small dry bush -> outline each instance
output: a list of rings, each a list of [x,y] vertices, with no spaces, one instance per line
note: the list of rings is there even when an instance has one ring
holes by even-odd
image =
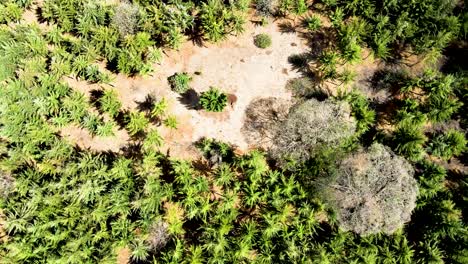
[[[138,26],[138,22],[140,14],[138,6],[130,3],[126,1],[122,1],[115,9],[115,14],[112,21],[113,25],[117,28],[122,38],[128,35],[131,35],[136,33]]]
[[[278,98],[270,97],[268,98],[261,98],[253,100],[248,106],[245,112],[244,124],[241,130],[247,142],[251,145],[258,147],[267,148],[271,147],[273,137],[275,136],[277,130],[280,126],[280,124],[286,120],[291,103],[289,101]]]
[[[411,214],[416,205],[418,190],[417,183],[413,176],[414,172],[412,166],[403,158],[396,155],[388,148],[380,144],[375,143],[366,150],[360,150],[342,161],[338,167],[335,180],[326,182],[323,190],[324,197],[330,202],[337,212],[339,225],[345,230],[350,230],[362,235],[367,235],[382,232],[390,235],[410,220]]]
[[[165,222],[161,220],[157,221],[151,226],[147,240],[150,249],[154,252],[156,252],[161,249],[166,245],[169,240],[170,236],[168,229],[168,224]]]
[[[280,163],[286,159],[303,162],[313,157],[315,152],[319,151],[324,147],[333,149],[340,146],[344,141],[354,135],[356,128],[356,122],[351,115],[351,107],[345,102],[335,102],[330,100],[320,101],[314,99],[310,99],[292,108],[289,113],[285,121],[281,123],[273,140],[274,144],[271,150],[272,156],[277,159]]]
[[[1,171],[0,172],[0,198],[6,199],[10,193],[14,191],[15,183],[15,179],[10,175]]]
[[[269,16],[273,16],[276,12],[279,0],[256,0],[255,3],[255,8],[258,15],[265,17]]]

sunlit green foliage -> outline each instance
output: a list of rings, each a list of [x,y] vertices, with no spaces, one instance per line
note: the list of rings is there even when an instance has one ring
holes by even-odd
[[[129,75],[138,73],[143,74],[149,74],[152,70],[152,62],[146,58],[148,58],[150,49],[154,44],[149,34],[145,32],[140,32],[135,35],[126,35],[124,42],[124,46],[117,57],[117,68],[119,71]]]
[[[163,145],[163,139],[162,137],[157,130],[150,130],[147,135],[144,141],[142,146],[145,151],[156,150]]]
[[[370,108],[369,103],[366,97],[354,89],[352,92],[339,95],[339,99],[347,101],[350,105],[352,110],[351,109],[352,116],[357,120],[357,124],[356,133],[360,134],[364,133],[369,130],[370,127],[374,125],[376,117],[375,111]]]
[[[421,173],[417,177],[419,184],[419,191],[420,201],[418,202],[418,206],[425,204],[429,200],[437,195],[440,191],[446,190],[443,182],[446,176],[446,171],[444,168],[429,161],[423,161],[420,166],[422,167]]]
[[[0,15],[1,13],[0,20],[0,24],[5,24],[13,22],[17,22],[20,20],[23,13],[23,9],[20,6],[13,2],[8,1],[5,3],[0,4]]]
[[[310,16],[305,18],[303,23],[306,28],[311,31],[315,31],[321,28],[322,27],[322,23],[319,17],[315,16]]]
[[[115,117],[118,115],[122,105],[118,98],[118,96],[115,90],[109,89],[104,89],[102,97],[99,98],[100,109],[105,112],[109,114],[111,117]]]
[[[107,60],[112,69],[129,75],[134,74],[147,74],[151,72],[151,65],[160,59],[160,52],[154,45],[167,46],[177,49],[185,39],[185,35],[191,30],[201,31],[209,41],[218,41],[230,34],[235,34],[243,31],[245,7],[248,3],[238,4],[226,4],[218,0],[212,0],[202,3],[174,1],[167,3],[160,2],[136,1],[132,3],[123,2],[117,5],[108,5],[101,1],[77,0],[68,1],[60,0],[46,0],[40,14],[46,21],[56,24],[61,33],[77,33],[84,40],[91,44],[97,55]],[[56,43],[64,44],[60,39],[60,34],[56,34]],[[195,19],[201,21],[200,28],[195,28]]]
[[[104,121],[97,125],[97,126],[95,130],[96,135],[103,137],[108,137],[113,136],[115,135],[114,130],[114,129],[116,126],[117,125],[113,122],[111,121],[105,122],[107,121]]]
[[[145,117],[144,113],[143,113],[136,111],[131,111],[127,116],[127,123],[126,128],[128,131],[130,135],[135,135],[145,130],[149,123],[149,120]]]
[[[163,121],[163,124],[167,127],[171,129],[177,129],[179,125],[179,123],[176,116],[172,115],[168,115]]]
[[[411,47],[416,53],[428,53],[436,51],[440,53],[445,46],[459,34],[460,24],[454,10],[458,1],[431,0],[411,1],[384,1],[380,2],[351,0],[342,0],[340,1],[326,1],[325,3],[328,7],[328,13],[335,27],[341,27],[343,22],[348,18],[357,17],[361,20],[364,31],[353,36],[362,36],[362,41],[372,48],[377,56],[385,59],[390,56],[393,48],[398,47],[402,48]],[[362,44],[358,42],[354,44],[350,42],[346,45]]]
[[[164,97],[155,103],[151,111],[151,116],[154,118],[160,118],[164,116],[165,115],[168,108],[168,103],[167,101]]]
[[[201,12],[200,16],[202,29],[207,39],[211,41],[216,42],[226,38],[230,34],[235,34],[243,32],[243,26],[245,22],[243,14],[237,11],[232,7],[227,7],[223,4],[221,0],[208,0],[206,3],[202,3],[201,8]]]
[[[227,95],[219,90],[219,89],[215,87],[211,87],[208,91],[202,93],[200,97],[200,102],[199,102],[202,108],[208,111],[213,112],[222,112],[227,105]]]
[[[426,120],[424,118],[421,120],[415,118],[407,117],[398,123],[394,136],[396,147],[396,152],[404,156],[413,161],[416,161],[422,159],[425,153],[424,146],[427,140],[423,130],[423,125]]]

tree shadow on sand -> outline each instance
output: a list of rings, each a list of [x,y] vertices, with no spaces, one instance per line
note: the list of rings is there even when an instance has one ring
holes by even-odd
[[[200,109],[199,102],[200,97],[198,93],[193,89],[189,89],[188,91],[180,95],[180,96],[178,99],[180,103],[184,105],[187,109],[194,110],[198,110]]]

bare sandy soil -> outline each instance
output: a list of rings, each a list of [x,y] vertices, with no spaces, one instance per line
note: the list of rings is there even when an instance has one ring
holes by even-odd
[[[179,51],[167,51],[160,65],[155,65],[155,71],[152,76],[144,77],[129,78],[123,75],[116,75],[113,84],[125,109],[134,109],[150,95],[157,100],[164,97],[170,101],[170,108],[168,113],[177,116],[179,127],[176,131],[161,127],[160,131],[165,139],[165,146],[164,151],[169,151],[171,155],[183,158],[187,158],[194,155],[193,143],[203,137],[215,138],[235,145],[241,150],[247,150],[249,147],[241,132],[246,108],[253,99],[261,97],[277,97],[287,99],[291,99],[291,93],[284,88],[288,80],[292,78],[300,77],[299,73],[293,70],[287,59],[290,55],[302,53],[308,50],[304,42],[295,34],[279,32],[278,23],[272,23],[265,27],[256,27],[249,23],[244,34],[236,37],[231,37],[218,44],[204,43],[204,47],[196,46],[191,42],[184,43]],[[214,86],[229,94],[234,94],[237,98],[236,104],[227,107],[223,113],[208,113],[202,110],[190,109],[187,104],[195,103],[193,99],[188,102],[176,93],[171,91],[166,78],[177,72],[187,72],[193,76],[191,86],[198,94]],[[100,138],[93,138],[84,130],[73,127],[68,127],[62,133],[81,147],[101,151],[107,150],[116,151],[126,144],[130,138],[122,131],[118,131],[117,136],[108,139]],[[271,47],[263,50],[253,45],[253,37],[259,33],[267,33],[271,35],[273,43]],[[68,79],[67,82],[73,87],[86,94],[97,87],[90,86],[85,83]]]
[[[114,137],[104,137],[92,136],[89,131],[85,129],[75,125],[70,125],[61,129],[60,134],[64,137],[69,141],[75,144],[79,147],[83,149],[90,149],[99,152],[103,152],[108,151],[117,152],[127,144],[130,138],[125,130],[117,130]]]

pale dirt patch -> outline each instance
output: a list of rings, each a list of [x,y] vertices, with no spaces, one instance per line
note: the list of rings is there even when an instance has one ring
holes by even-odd
[[[79,147],[83,149],[89,149],[94,151],[103,152],[108,151],[117,152],[128,143],[129,139],[128,135],[125,130],[120,130],[114,131],[115,135],[114,137],[106,137],[92,136],[88,130],[79,127],[75,125],[68,125],[60,130],[60,135],[65,138]]]
[[[447,161],[440,158],[434,157],[436,156],[428,155],[429,159],[435,163],[443,167],[448,171],[452,171],[459,174],[464,175],[468,174],[468,166],[467,166],[461,161],[456,157],[454,157]]]
[[[134,109],[149,96],[153,96],[157,101],[162,97],[166,97],[170,103],[168,114],[174,115],[178,118],[179,126],[177,130],[171,130],[164,128],[159,129],[165,140],[164,151],[180,158],[191,158],[196,152],[192,143],[203,137],[213,138],[230,143],[245,151],[250,149],[241,132],[244,121],[245,110],[252,100],[259,97],[277,97],[289,100],[292,94],[285,87],[288,80],[292,78],[300,77],[300,73],[294,71],[288,61],[290,55],[302,53],[307,50],[306,44],[295,34],[284,34],[279,32],[278,23],[272,23],[265,27],[255,27],[249,23],[244,34],[231,37],[219,44],[205,43],[203,47],[196,46],[190,42],[184,43],[178,51],[171,50],[166,52],[162,63],[155,65],[155,71],[151,76],[130,78],[121,74],[115,75],[112,85],[118,93],[124,109]],[[166,78],[177,72],[187,72],[194,76],[190,86],[198,93],[208,90],[212,86],[216,86],[226,93],[235,95],[238,100],[231,106],[227,106],[224,113],[209,113],[199,110],[190,109],[180,101],[181,97],[176,93],[171,91]],[[75,128],[68,128],[61,132],[83,147],[95,150],[118,150],[129,138],[123,133],[118,133],[116,137],[106,138],[92,138],[85,131]],[[253,43],[253,37],[260,33],[267,33],[271,35],[273,44],[269,49],[259,49]],[[69,85],[86,94],[97,88],[68,78]],[[196,76],[195,72],[202,73]]]
[[[130,249],[128,247],[124,247],[117,250],[117,258],[116,260],[117,264],[126,264],[130,263],[131,253]]]
[[[210,200],[218,200],[222,198],[223,196],[224,191],[222,186],[220,186],[213,184],[211,188],[211,193]]]
[[[37,14],[39,9],[43,6],[44,0],[36,0],[31,4],[30,8],[26,9],[23,14],[21,22],[27,24],[35,24],[39,26],[42,30],[46,31],[50,28],[48,24],[46,23],[39,23]]]
[[[79,79],[67,76],[63,78],[63,81],[74,90],[84,94],[88,99],[89,99],[93,90],[102,90],[103,85],[99,84],[92,84],[86,81],[80,80]]]

